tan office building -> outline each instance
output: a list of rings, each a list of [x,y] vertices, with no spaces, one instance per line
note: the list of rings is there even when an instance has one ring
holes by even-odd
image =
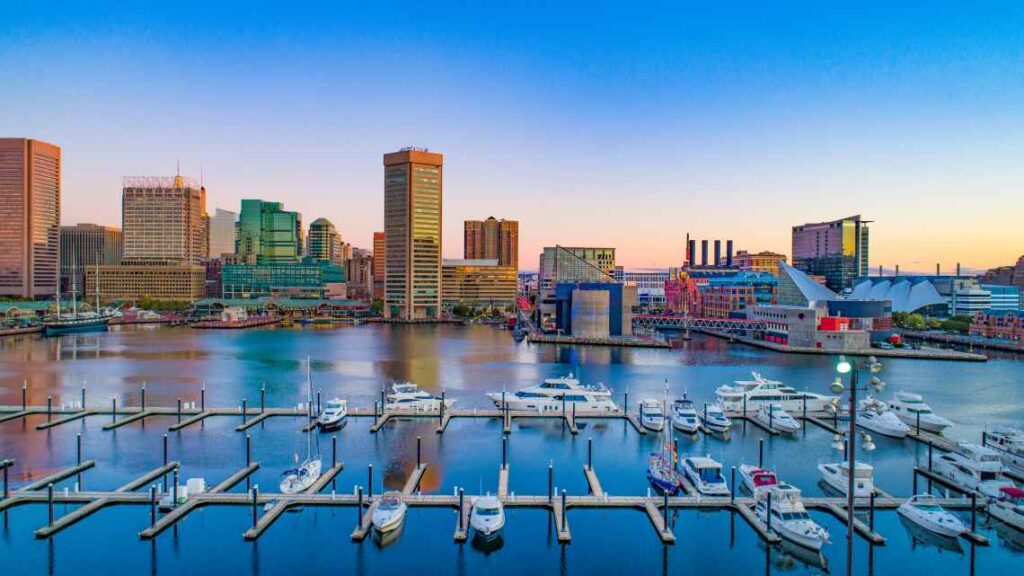
[[[510,220],[497,220],[492,216],[483,221],[473,220],[464,221],[464,259],[497,259],[499,266],[512,266],[518,268],[518,221]]]
[[[445,259],[442,265],[442,298],[446,307],[458,305],[477,307],[498,307],[503,308],[514,307],[517,295],[517,268],[512,266],[501,266],[496,259],[455,260]]]
[[[61,149],[57,146],[36,140],[21,138],[0,138],[0,296],[12,296],[26,298],[48,297],[54,295],[59,279]]]
[[[199,264],[208,257],[208,246],[203,218],[205,214],[205,191],[192,178],[176,177],[125,177],[123,185],[122,214],[123,226],[124,258],[132,260],[148,259],[156,261],[172,261],[184,264]]]
[[[205,294],[205,267],[200,265],[184,265],[173,262],[134,261],[126,260],[120,265],[102,265],[88,268],[85,273],[86,294],[93,295],[99,290],[101,302],[131,302],[146,298],[165,301],[190,302],[203,298]]]
[[[384,154],[383,161],[385,169],[384,212],[386,243],[384,317],[405,320],[439,318],[441,313],[441,248],[443,155],[422,149],[407,148],[397,152]]]
[[[381,301],[384,297],[386,250],[386,236],[384,232],[374,232],[373,237],[373,251],[372,270],[373,282],[372,299]]]

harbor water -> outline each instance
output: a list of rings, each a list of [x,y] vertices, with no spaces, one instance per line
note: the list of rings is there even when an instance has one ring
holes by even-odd
[[[372,408],[384,384],[404,380],[456,400],[456,409],[492,409],[486,392],[517,389],[572,372],[586,383],[605,383],[621,406],[628,396],[631,411],[641,398],[690,396],[699,406],[714,399],[714,389],[757,371],[798,388],[826,393],[835,373],[833,358],[782,354],[699,336],[674,349],[622,349],[516,344],[508,332],[484,326],[366,326],[336,329],[221,331],[139,327],[57,338],[19,337],[0,341],[0,405],[20,406],[24,383],[30,405],[79,403],[84,385],[88,406],[139,406],[144,383],[147,406],[174,406],[178,400],[198,403],[204,387],[207,408],[258,407],[264,386],[267,407],[294,407],[305,401],[305,357],[311,357],[313,387],[323,398],[345,397],[351,407]],[[642,510],[569,509],[572,543],[559,545],[549,511],[510,507],[500,548],[452,542],[456,513],[448,508],[411,508],[401,534],[391,542],[350,542],[357,511],[350,507],[306,508],[284,515],[254,543],[241,538],[252,522],[248,507],[213,506],[199,509],[153,541],[141,541],[137,534],[149,524],[149,506],[110,506],[49,539],[35,539],[33,531],[47,524],[47,506],[30,504],[8,510],[0,528],[0,566],[17,566],[16,573],[274,574],[307,571],[366,574],[572,574],[635,573],[802,574],[843,573],[845,564],[845,526],[822,511],[810,515],[831,532],[833,541],[819,558],[787,545],[766,546],[743,519],[728,511],[673,510],[670,518],[677,543],[663,546]],[[245,465],[246,434],[251,436],[253,459],[262,465],[249,482],[276,492],[279,474],[307,450],[302,418],[272,417],[240,434],[241,415],[215,416],[176,432],[167,432],[176,416],[155,416],[108,431],[109,415],[95,415],[45,430],[35,429],[47,416],[38,414],[0,423],[0,459],[16,459],[9,471],[12,489],[75,464],[77,435],[81,434],[84,457],[98,463],[80,476],[84,490],[112,490],[162,464],[165,433],[171,459],[180,461],[182,478],[202,477],[212,486]],[[419,488],[425,494],[496,493],[504,430],[496,418],[456,418],[438,435],[436,419],[397,419],[371,434],[372,418],[354,418],[338,433],[317,435],[315,446],[330,465],[332,436],[337,435],[337,457],[346,467],[324,491],[350,495],[356,486],[369,487],[369,466],[373,468],[372,492],[401,488],[415,466],[418,441],[428,468]],[[508,439],[509,491],[521,495],[546,495],[550,465],[556,490],[582,496],[589,490],[583,471],[592,441],[594,468],[607,494],[646,496],[646,457],[665,440],[653,434],[639,435],[626,420],[581,420],[575,436],[560,419],[515,419]],[[886,360],[883,399],[901,390],[921,393],[936,412],[956,422],[945,435],[978,443],[985,428],[1024,423],[1023,363],[1012,358],[996,358],[986,363]],[[857,537],[857,573],[1004,574],[1024,569],[1024,536],[979,512],[977,532],[991,540],[987,547],[941,545],[905,525],[894,511],[877,511],[874,522],[887,544],[873,549]],[[771,436],[752,424],[737,422],[727,438],[673,434],[683,454],[709,454],[726,467],[756,462],[762,440],[765,464],[809,496],[831,495],[819,482],[817,464],[842,460],[828,431],[807,423],[795,436]],[[859,458],[875,466],[875,485],[896,497],[913,494],[912,468],[927,461],[927,447],[911,439],[897,440],[873,435],[878,449]],[[76,476],[55,485],[57,491],[75,490]],[[61,503],[54,512],[60,517],[75,508]]]

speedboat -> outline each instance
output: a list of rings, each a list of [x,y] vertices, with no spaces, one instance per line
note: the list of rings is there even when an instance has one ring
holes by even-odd
[[[731,428],[731,421],[724,413],[721,406],[717,403],[706,404],[704,410],[698,413],[698,416],[705,429],[714,433],[725,433]]]
[[[761,403],[756,412],[754,418],[772,430],[784,433],[794,433],[801,428],[801,424],[784,410],[779,403]]]
[[[685,398],[673,400],[672,409],[672,424],[674,428],[687,433],[694,433],[698,431],[700,425],[698,415],[694,407],[693,401]]]
[[[403,500],[401,492],[396,491],[389,491],[384,493],[374,510],[372,516],[372,523],[375,529],[382,534],[390,532],[398,528],[402,524],[407,510],[407,506]]]
[[[959,538],[951,537],[938,534],[929,530],[910,520],[899,513],[897,516],[900,523],[908,533],[911,539],[912,548],[916,548],[918,545],[936,548],[939,552],[946,551],[959,555],[963,555],[964,551]]]
[[[829,486],[844,495],[848,495],[849,466],[847,462],[819,464],[818,469],[824,482]],[[866,463],[857,461],[854,467],[854,498],[868,498],[873,491],[873,467]]]
[[[899,506],[898,513],[902,516],[925,529],[940,535],[950,537],[956,537],[966,531],[966,527],[961,520],[938,504],[934,496],[930,494],[920,494],[912,497]]]
[[[485,540],[495,538],[499,536],[505,523],[505,517],[501,501],[496,497],[489,494],[482,497],[477,498],[472,507],[469,522],[477,537]]]
[[[859,410],[857,424],[864,428],[886,436],[897,438],[904,438],[911,429],[893,412],[889,410],[887,405],[883,402],[873,398],[869,398],[859,403]]]
[[[347,401],[339,398],[335,398],[327,401],[325,410],[317,417],[317,424],[321,431],[326,431],[339,429],[345,426],[348,418]]]
[[[750,464],[740,464],[739,471],[743,486],[753,494],[759,489],[778,484],[778,478],[774,471],[766,469]]]
[[[810,412],[824,412],[833,404],[835,397],[804,391],[799,391],[778,381],[767,379],[757,372],[752,372],[753,380],[745,381],[737,381],[732,385],[722,385],[716,391],[716,396],[723,409],[732,412],[755,411],[764,403],[776,403],[784,410],[791,412],[798,412],[803,410],[806,403],[806,410]]]
[[[611,390],[602,384],[592,385],[584,385],[570,373],[565,377],[545,379],[540,385],[524,388],[513,393],[495,392],[486,394],[499,410],[506,406],[511,410],[518,411],[557,412],[565,409],[570,410],[575,406],[577,411],[590,412],[616,412],[620,409],[611,398]]]
[[[390,392],[386,396],[385,409],[393,410],[422,411],[430,412],[439,410],[443,399],[421,389],[416,384],[405,382],[392,384]],[[447,410],[456,400],[449,398],[444,400],[444,405]]]
[[[730,492],[722,472],[722,465],[709,456],[703,457],[686,457],[682,459],[680,466],[684,474],[701,494],[711,496],[728,496]]]
[[[801,490],[791,485],[782,483],[766,486],[755,491],[756,506],[755,513],[762,522],[768,524],[768,516],[771,515],[771,527],[779,536],[801,546],[818,552],[830,538],[828,531],[810,518],[801,500]],[[771,507],[769,512],[768,495],[771,495]]]
[[[1015,485],[1003,476],[1003,469],[999,455],[994,449],[961,441],[958,445],[958,452],[946,452],[933,459],[932,468],[935,473],[949,479],[964,489],[977,492],[989,498],[999,498],[1003,487],[1011,487]]]
[[[889,408],[896,416],[910,427],[916,429],[919,420],[921,430],[937,434],[941,434],[947,428],[954,424],[950,421],[933,413],[930,407],[923,400],[921,394],[899,391],[888,403]]]
[[[307,454],[305,460],[298,465],[298,454],[295,455],[296,466],[285,470],[282,474],[282,479],[279,486],[282,493],[287,494],[294,494],[305,491],[312,487],[320,477],[322,464],[319,453],[319,443],[317,443],[317,452],[314,456],[312,442],[312,426],[306,431],[307,443]],[[311,369],[311,360],[307,356],[307,405],[311,404],[312,400]]]
[[[998,452],[1002,461],[1006,467],[1011,468],[1024,472],[1024,431],[1006,426],[995,426],[991,432],[985,432],[983,437],[985,440],[984,445]]]
[[[655,399],[649,398],[647,399],[642,399],[639,404],[639,410],[640,422],[644,428],[654,431],[660,431],[664,429],[665,421],[665,417],[661,401]]]
[[[1024,490],[1014,487],[1002,487],[1000,490],[1000,496],[990,501],[987,507],[988,512],[991,516],[1012,527],[1018,530],[1024,530]]]

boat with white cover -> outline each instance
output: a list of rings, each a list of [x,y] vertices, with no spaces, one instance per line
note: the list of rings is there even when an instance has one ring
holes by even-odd
[[[478,498],[474,501],[469,522],[477,538],[488,540],[500,536],[505,523],[505,517],[502,502],[496,497],[489,494]]]
[[[783,409],[779,403],[761,403],[754,416],[755,419],[772,430],[783,433],[795,433],[801,428],[801,424]]]
[[[372,526],[380,533],[387,533],[393,531],[399,527],[402,523],[406,514],[407,506],[404,501],[401,493],[397,491],[389,491],[384,493],[374,510],[372,516]]]
[[[317,424],[321,431],[328,431],[340,429],[346,425],[348,417],[347,401],[340,398],[334,398],[327,401],[324,411],[317,417]]]
[[[940,435],[945,429],[954,425],[951,421],[935,414],[929,405],[925,403],[921,395],[915,393],[900,391],[887,403],[889,408],[895,415],[912,429],[916,429],[919,421],[922,430]]]
[[[933,459],[932,468],[933,472],[947,478],[962,488],[977,492],[990,498],[999,498],[1003,487],[1014,487],[1013,483],[1004,477],[1002,464],[998,453],[992,449],[975,444],[960,442],[957,446],[958,451],[943,453]]]
[[[1019,471],[1024,473],[1024,431],[1019,429],[1006,426],[995,426],[993,430],[984,434],[985,445],[998,452],[1002,461],[1006,467]]]
[[[698,415],[692,400],[685,397],[673,401],[671,418],[673,427],[678,430],[691,434],[696,433],[699,429],[700,424]]]
[[[654,431],[660,431],[664,429],[665,423],[665,416],[661,401],[653,398],[647,398],[641,400],[639,404],[639,418],[642,426],[647,429]]]
[[[844,495],[848,495],[849,465],[846,461],[837,463],[819,464],[818,469],[823,481],[830,487]],[[856,461],[854,469],[854,498],[868,498],[873,491],[873,467],[865,462]]]
[[[987,510],[991,516],[1012,527],[1018,530],[1024,531],[1024,490],[1014,487],[1004,487],[1000,489],[1000,496],[988,503]]]
[[[769,512],[771,516],[771,528],[781,537],[803,547],[819,552],[823,546],[830,538],[829,532],[823,527],[812,520],[802,502],[800,489],[785,483],[771,485],[758,489],[755,493],[756,506],[755,513],[762,522],[768,524]],[[769,511],[768,500],[769,493],[771,497],[771,506]]]
[[[897,438],[904,438],[910,430],[909,426],[902,421],[896,414],[889,409],[887,404],[874,398],[869,398],[859,403],[857,425],[886,436]]]
[[[920,494],[912,497],[900,505],[897,512],[908,520],[927,530],[943,536],[952,537],[957,537],[966,531],[966,527],[961,520],[938,504],[935,497],[930,494]]]
[[[716,403],[706,404],[704,410],[698,413],[699,418],[705,429],[714,433],[726,433],[731,427],[731,419],[726,416],[720,404]]]
[[[509,410],[518,411],[553,412],[575,409],[580,412],[616,412],[620,409],[611,398],[612,391],[602,384],[592,385],[584,385],[570,373],[564,377],[545,379],[540,385],[524,388],[513,393],[495,392],[486,394],[499,410],[505,404]]]
[[[755,411],[764,403],[776,403],[784,410],[795,413],[803,411],[805,403],[808,412],[824,412],[832,404],[835,397],[806,391],[799,391],[779,381],[767,379],[757,372],[752,372],[753,380],[738,380],[732,385],[722,385],[716,391],[716,398],[724,410],[734,412],[742,412],[745,408],[748,412]]]
[[[417,384],[406,382],[392,384],[389,392],[386,396],[386,402],[384,408],[388,410],[433,412],[439,410],[442,402],[442,398],[434,395],[427,391],[419,389]],[[451,407],[455,400],[448,398],[443,400],[446,409]]]
[[[741,464],[738,469],[741,477],[743,487],[754,494],[758,489],[775,485],[779,483],[776,473],[774,471],[750,464]]]
[[[695,456],[693,457],[684,457],[680,463],[680,468],[685,476],[702,495],[713,496],[728,496],[730,492],[722,471],[722,464],[707,456],[703,457]]]

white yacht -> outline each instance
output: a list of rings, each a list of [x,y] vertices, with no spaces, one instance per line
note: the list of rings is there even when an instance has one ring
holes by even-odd
[[[641,424],[644,428],[654,431],[660,431],[664,429],[665,423],[665,416],[661,401],[653,398],[647,398],[641,400],[639,404],[639,416]]]
[[[709,456],[703,457],[684,457],[680,464],[683,473],[701,495],[716,496],[728,496],[730,492],[722,471],[722,465]]]
[[[958,452],[946,452],[934,458],[932,468],[935,473],[947,478],[963,488],[974,491],[990,498],[999,498],[1003,487],[1011,487],[1015,485],[1003,476],[1003,467],[998,453],[994,450],[979,445],[962,442],[958,444]]]
[[[673,400],[671,418],[673,427],[678,430],[692,434],[698,431],[700,424],[698,415],[694,405],[693,401],[685,398]]]
[[[758,518],[764,523],[768,524],[768,495],[771,494],[771,527],[779,536],[796,544],[815,551],[820,551],[823,545],[829,541],[830,536],[827,530],[812,520],[806,511],[801,500],[801,490],[789,484],[774,484],[759,489],[755,492],[756,506],[755,511]]]
[[[505,402],[509,410],[520,411],[554,412],[563,410],[563,396],[565,401],[565,410],[571,410],[574,405],[579,412],[616,412],[620,409],[611,398],[611,390],[601,384],[593,385],[584,385],[570,373],[565,377],[546,379],[539,385],[522,389],[513,393],[495,392],[486,394],[500,410]]]
[[[912,429],[916,429],[919,417],[921,429],[930,433],[940,434],[947,428],[954,424],[950,421],[933,413],[930,407],[923,400],[921,394],[900,391],[888,402],[888,406],[895,415]]]
[[[705,410],[697,413],[705,429],[714,433],[725,433],[731,428],[731,421],[725,414],[720,404],[716,403],[705,405]]]
[[[783,433],[795,433],[801,428],[801,424],[783,409],[779,403],[769,403],[761,403],[754,416],[755,419],[771,429]]]
[[[406,513],[407,507],[400,492],[396,491],[390,491],[384,493],[374,510],[372,516],[372,523],[375,529],[380,533],[388,533],[400,527],[404,519]]]
[[[335,398],[327,401],[325,409],[317,418],[317,424],[321,431],[337,430],[345,426],[348,418],[347,401],[339,398]]]
[[[406,382],[392,384],[390,391],[386,396],[386,402],[384,408],[390,410],[417,411],[430,412],[439,410],[443,399],[419,388],[417,384]],[[451,407],[455,400],[448,398],[443,401],[446,409]]]
[[[1003,487],[1000,491],[1000,496],[996,499],[990,501],[987,507],[989,514],[1004,523],[1018,530],[1024,531],[1024,490],[1014,487]]]
[[[829,486],[844,495],[848,495],[849,467],[847,461],[838,463],[819,464],[818,468],[824,482]],[[857,461],[854,467],[854,498],[868,498],[873,491],[873,467],[866,463]]]
[[[722,385],[716,391],[716,397],[724,410],[735,412],[744,411],[744,399],[746,399],[745,407],[748,412],[756,411],[764,403],[775,403],[780,405],[783,410],[796,413],[802,412],[805,403],[808,412],[824,412],[836,397],[804,391],[799,391],[778,381],[767,379],[757,372],[752,372],[753,380],[745,381],[737,381],[732,385]]]
[[[985,433],[985,445],[999,453],[1001,460],[1006,467],[1024,472],[1024,430],[1003,426],[995,426],[992,431]]]
[[[897,511],[901,516],[925,529],[940,535],[950,537],[957,537],[966,531],[966,527],[960,519],[936,503],[935,497],[930,494],[920,494],[912,497],[899,506]]]
[[[758,489],[760,489],[779,484],[777,476],[774,471],[750,464],[741,464],[738,469],[740,474],[743,486],[752,493],[756,493]]]
[[[298,454],[295,454],[296,466],[285,470],[282,474],[282,479],[279,486],[282,493],[287,494],[293,494],[305,491],[311,487],[320,477],[322,464],[319,453],[319,442],[317,442],[317,450],[314,456],[312,441],[312,426],[310,426],[306,434],[307,440],[307,454],[305,460],[299,465],[298,460]],[[311,360],[307,356],[307,405],[311,404],[312,400],[311,369]]]
[[[475,499],[470,516],[469,523],[477,538],[488,540],[500,536],[505,522],[505,517],[502,502],[496,497],[489,494]]]
[[[874,398],[870,398],[859,403],[857,424],[864,428],[886,436],[897,438],[904,438],[911,429],[889,409],[887,404]]]

